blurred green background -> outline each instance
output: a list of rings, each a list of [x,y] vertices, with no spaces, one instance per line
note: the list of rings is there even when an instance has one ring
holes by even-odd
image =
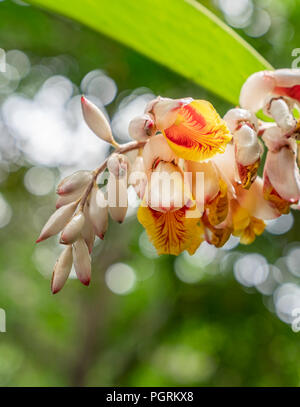
[[[34,242],[41,228],[54,209],[56,185],[61,177],[79,168],[95,168],[107,152],[107,147],[88,131],[81,117],[78,98],[82,91],[109,114],[116,137],[121,141],[126,141],[128,121],[153,94],[174,97],[190,96],[209,99],[223,115],[230,105],[199,87],[129,49],[76,23],[29,6],[19,0],[1,0],[0,5],[0,47],[7,52],[7,72],[0,74],[0,305],[6,313],[6,333],[0,333],[0,386],[298,386],[300,382],[300,336],[291,329],[292,310],[300,306],[300,249],[299,238],[300,216],[294,212],[270,223],[262,236],[251,246],[241,246],[234,238],[221,250],[204,244],[194,256],[156,256],[132,209],[123,226],[111,224],[105,241],[98,243],[93,253],[93,274],[91,286],[87,289],[75,279],[70,279],[61,293],[54,296],[50,294],[50,278],[54,262],[60,250],[55,237],[35,247]],[[218,0],[202,2],[246,39],[275,67],[291,67],[293,49],[300,48],[300,9],[298,0]]]

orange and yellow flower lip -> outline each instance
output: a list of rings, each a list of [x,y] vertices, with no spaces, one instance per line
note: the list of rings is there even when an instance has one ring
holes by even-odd
[[[178,110],[177,117],[173,125],[168,128],[161,130],[173,151],[180,157],[188,160],[199,161],[206,160],[218,153],[223,153],[228,143],[232,137],[224,120],[218,114],[210,103],[204,100],[195,100],[185,105]]]
[[[246,245],[250,244],[255,240],[256,236],[260,236],[263,232],[266,225],[264,221],[255,217],[250,214],[248,210],[240,206],[237,201],[232,201],[232,225],[233,229],[232,234],[240,238],[240,243]]]
[[[203,240],[203,228],[199,218],[189,217],[187,212],[195,210],[192,208],[188,208],[185,206],[175,211],[161,212],[155,210],[147,206],[141,205],[137,215],[139,222],[143,225],[147,232],[149,239],[153,244],[159,255],[164,254],[178,255],[186,249],[192,256]]]

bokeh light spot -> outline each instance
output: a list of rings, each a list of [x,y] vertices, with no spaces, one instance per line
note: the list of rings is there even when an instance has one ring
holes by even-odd
[[[136,276],[134,271],[129,265],[122,263],[115,263],[108,268],[105,274],[105,280],[108,287],[112,292],[116,294],[123,295],[130,293],[133,289],[135,285],[136,281]]]
[[[290,323],[294,320],[295,316],[293,314],[294,310],[300,309],[300,287],[293,283],[286,283],[277,288],[277,289],[274,293],[273,298],[276,311],[279,318],[286,323]]]
[[[49,194],[53,190],[55,182],[55,177],[52,171],[46,168],[40,167],[31,167],[26,173],[24,179],[24,183],[26,188],[31,194],[41,196]]]
[[[268,275],[267,261],[262,255],[254,253],[255,254],[248,254],[241,257],[235,262],[234,267],[234,273],[237,280],[243,285],[247,287],[252,287],[263,283],[266,279]]]
[[[158,257],[156,250],[152,243],[150,242],[147,234],[146,231],[143,231],[140,236],[139,239],[139,246],[141,251],[144,256],[150,259],[154,259]]]
[[[1,193],[0,194],[0,228],[2,228],[9,224],[10,221],[12,216],[12,210],[10,206],[5,199]]]
[[[290,249],[286,257],[286,263],[289,270],[292,274],[298,277],[300,277],[300,246],[296,247],[292,247],[294,248]]]
[[[290,213],[286,215],[282,215],[278,218],[274,219],[275,220],[266,221],[267,224],[266,229],[269,233],[276,235],[280,235],[288,232],[292,227],[294,223],[294,217],[292,213],[290,211]]]

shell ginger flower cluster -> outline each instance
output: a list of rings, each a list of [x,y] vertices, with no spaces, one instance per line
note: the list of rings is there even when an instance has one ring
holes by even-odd
[[[142,116],[134,118],[130,123],[128,131],[133,141],[120,145],[114,140],[109,123],[103,113],[93,104],[82,96],[82,112],[87,125],[100,138],[111,144],[115,151],[94,171],[79,171],[62,180],[57,189],[57,209],[43,228],[37,242],[42,241],[60,232],[60,242],[65,247],[55,265],[51,285],[53,293],[59,292],[67,280],[73,264],[78,278],[83,284],[88,285],[91,277],[91,261],[90,256],[96,236],[103,240],[108,226],[108,218],[120,223],[124,221],[128,207],[127,188],[133,186],[141,202],[136,216],[146,230],[149,238],[159,254],[177,255],[186,249],[191,256],[203,241],[218,247],[223,246],[231,235],[239,237],[242,244],[251,244],[265,229],[265,220],[271,220],[289,212],[290,208],[299,209],[300,181],[297,160],[297,141],[300,135],[299,111],[300,107],[300,69],[281,69],[283,70],[258,72],[249,77],[241,89],[240,107],[230,109],[222,119],[212,105],[206,100],[194,100],[190,98],[174,99],[158,97],[148,103]],[[99,187],[97,180],[104,173],[108,175],[108,183]],[[257,119],[256,113],[262,110],[270,120],[266,122]],[[262,177],[258,175],[259,166],[263,166]],[[136,154],[134,160],[128,153],[134,150]]]

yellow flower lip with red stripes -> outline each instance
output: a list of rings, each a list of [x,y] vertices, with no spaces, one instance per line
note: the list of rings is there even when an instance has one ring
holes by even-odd
[[[206,160],[212,157],[217,153],[221,153],[225,151],[226,146],[232,137],[226,124],[209,102],[204,100],[181,99],[173,106],[170,105],[170,111],[164,112],[165,116],[171,118],[163,121],[167,124],[173,123],[170,126],[158,128],[166,138],[172,150],[181,158],[196,161]],[[159,100],[153,108],[153,113],[157,124],[163,123],[160,116],[159,105],[161,103]]]

